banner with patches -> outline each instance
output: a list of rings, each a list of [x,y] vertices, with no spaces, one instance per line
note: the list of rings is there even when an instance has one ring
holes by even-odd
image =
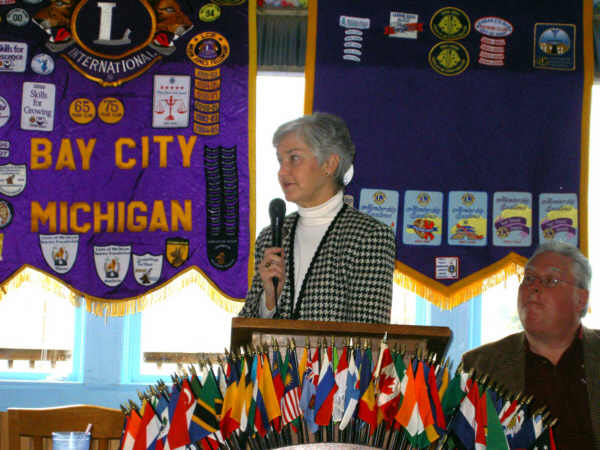
[[[209,3],[184,0],[25,0],[0,4],[0,281],[4,290],[25,266],[40,270],[89,300],[114,306],[117,300],[139,299],[166,285],[176,276],[191,269],[205,278],[204,285],[224,301],[246,297],[251,237],[250,161],[254,158],[253,144],[249,139],[249,124],[254,123],[254,94],[253,87],[255,43],[255,3],[244,0],[215,0]]]
[[[306,72],[307,82],[306,112],[327,110],[346,119],[356,146],[355,175],[345,194],[362,199],[382,197],[373,193],[396,192],[398,217],[392,221],[371,208],[384,223],[397,225],[397,282],[443,308],[451,308],[520,270],[539,242],[558,240],[574,243],[587,252],[587,172],[590,98],[593,75],[592,2],[488,2],[461,0],[446,4],[431,0],[358,2],[349,0],[323,0],[309,3],[309,35]],[[447,272],[445,266],[460,269]]]

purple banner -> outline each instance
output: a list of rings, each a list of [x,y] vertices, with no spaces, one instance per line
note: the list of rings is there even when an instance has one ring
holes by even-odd
[[[27,264],[54,276],[86,296],[107,299],[135,298],[170,281],[176,274],[193,267],[200,269],[225,296],[243,298],[247,289],[249,242],[249,147],[248,143],[249,103],[249,50],[248,5],[245,1],[222,0],[204,5],[175,0],[57,1],[0,6],[3,20],[0,24],[0,231],[2,235],[0,283]]]
[[[437,219],[441,230],[438,245],[412,240],[414,220],[397,219],[406,228],[397,232],[397,260],[431,279],[435,278],[435,257],[450,256],[459,258],[461,279],[477,273],[513,252],[528,257],[541,240],[537,226],[541,214],[535,203],[528,223],[511,221],[515,211],[506,211],[509,227],[528,232],[529,242],[505,241],[506,228],[495,222],[492,200],[478,215],[464,219],[463,225],[486,227],[478,234],[491,236],[483,246],[456,245],[448,228],[450,192],[460,191],[466,194],[455,201],[470,208],[474,192],[484,192],[491,200],[497,192],[521,192],[536,200],[541,193],[579,193],[581,187],[582,117],[585,96],[591,87],[584,83],[584,2],[551,2],[520,1],[488,2],[461,0],[447,5],[431,0],[359,2],[348,0],[320,0],[316,9],[316,30],[313,110],[337,113],[346,120],[356,145],[355,176],[345,192],[358,200],[362,189],[398,191],[400,200],[398,210],[406,213],[407,192],[440,192],[443,197]],[[514,204],[516,212],[527,205]],[[449,286],[454,280],[440,281]],[[433,220],[421,215],[420,220]]]

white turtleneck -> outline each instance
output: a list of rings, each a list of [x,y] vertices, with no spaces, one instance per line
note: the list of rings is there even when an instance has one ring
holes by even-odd
[[[343,206],[343,191],[339,190],[334,196],[322,204],[309,208],[298,207],[299,218],[294,239],[294,279],[295,283],[294,290],[294,305],[296,304],[303,282],[313,257],[330,224]],[[265,296],[263,291],[260,303],[260,315],[264,318],[270,318],[275,314],[275,309],[269,311],[266,306]]]

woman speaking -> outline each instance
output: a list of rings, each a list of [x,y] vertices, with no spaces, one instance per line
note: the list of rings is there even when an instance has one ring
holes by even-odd
[[[272,229],[268,227],[262,230],[256,241],[255,260],[255,274],[240,317],[252,317],[382,323],[390,323],[393,275],[395,258],[395,237],[391,228],[343,203],[343,187],[351,180],[355,148],[343,119],[331,114],[317,112],[283,124],[275,132],[273,139],[280,165],[278,178],[286,199],[298,205],[298,211],[285,217],[282,230],[282,247],[272,247]]]

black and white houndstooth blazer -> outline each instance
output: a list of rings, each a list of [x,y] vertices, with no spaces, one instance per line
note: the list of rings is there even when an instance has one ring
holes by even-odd
[[[286,257],[286,280],[278,302],[279,318],[288,319],[381,323],[390,323],[393,277],[395,258],[395,238],[392,229],[369,216],[345,204],[330,225],[314,255],[302,285],[295,310],[293,311],[293,269],[293,238],[299,215],[295,213],[286,216],[283,225],[283,246]],[[243,308],[240,312],[239,317],[259,317],[259,303],[263,290],[262,281],[258,272],[258,264],[262,261],[265,248],[271,247],[271,227],[265,227],[257,238],[255,254],[255,274]]]

